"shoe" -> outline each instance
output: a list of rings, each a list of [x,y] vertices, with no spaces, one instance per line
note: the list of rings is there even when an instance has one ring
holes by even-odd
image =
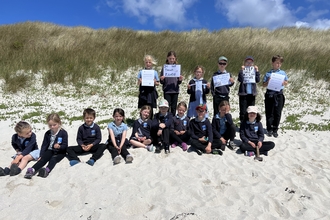
[[[183,151],[187,151],[188,147],[186,143],[184,142],[182,142],[181,146]]]
[[[26,173],[24,177],[24,178],[29,179],[31,179],[35,173],[34,169],[32,168],[28,168]]]
[[[153,144],[149,144],[151,145],[147,145],[147,150],[150,152],[152,152],[154,148]]]
[[[197,149],[195,150],[198,155],[201,156],[203,154],[201,150]]]
[[[234,141],[230,141],[229,144],[228,148],[232,150],[236,150],[237,146],[238,147],[235,143]]]
[[[73,166],[81,162],[78,160],[72,160],[69,162],[71,167],[72,166]]]
[[[132,163],[133,159],[134,158],[130,155],[127,155],[126,158],[126,163]]]
[[[91,166],[93,166],[95,162],[95,160],[93,159],[89,159],[86,163],[90,165]]]
[[[212,152],[210,153],[217,155],[221,155],[219,156],[223,155],[223,153],[220,149],[212,149]]]
[[[224,144],[222,144],[220,148],[222,151],[225,151],[226,145]]]
[[[160,146],[156,146],[155,153],[160,153],[161,151]]]
[[[175,142],[170,146],[173,148],[177,147],[178,143],[176,142]]]
[[[114,163],[114,165],[119,164],[121,160],[121,157],[119,155],[115,157],[113,161]]]
[[[10,170],[9,175],[12,176],[18,175],[21,171],[21,170],[18,166],[17,164],[12,164],[10,168]]]
[[[0,176],[5,176],[6,175],[4,170],[1,166],[0,168]]]
[[[165,154],[166,154],[170,153],[170,149],[169,145],[166,145],[165,148]]]
[[[267,131],[267,135],[268,137],[272,137],[273,133],[273,131],[269,130],[271,131]]]
[[[273,137],[277,138],[278,137],[278,133],[277,132],[273,132]]]
[[[42,168],[38,171],[38,175],[36,176],[39,176],[43,178],[46,178],[49,174],[50,171],[48,167],[44,168]]]
[[[245,156],[249,156],[250,157],[255,155],[256,154],[252,151],[245,151]]]

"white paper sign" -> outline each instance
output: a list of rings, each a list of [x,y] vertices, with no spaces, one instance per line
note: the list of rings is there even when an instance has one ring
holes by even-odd
[[[142,78],[142,86],[154,86],[154,70],[142,70],[141,74]]]
[[[169,65],[165,64],[163,68],[163,72],[165,77],[180,77],[181,73],[181,65],[177,64],[178,65]]]
[[[226,74],[222,74],[214,76],[213,77],[214,87],[224,86],[225,85],[229,85],[230,83],[230,74],[228,73],[224,73]]]
[[[252,66],[248,67],[245,67],[243,71],[243,76],[244,78],[243,83],[255,83],[255,68]]]
[[[267,89],[275,91],[280,91],[282,88],[285,77],[285,75],[278,74],[274,73],[273,74],[272,72],[271,77],[268,83]]]

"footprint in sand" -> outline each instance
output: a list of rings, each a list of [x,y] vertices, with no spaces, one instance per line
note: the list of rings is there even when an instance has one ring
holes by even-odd
[[[54,200],[55,201],[50,201],[46,200],[45,203],[47,205],[49,205],[47,206],[54,209],[58,208],[61,208],[62,206],[62,201]]]

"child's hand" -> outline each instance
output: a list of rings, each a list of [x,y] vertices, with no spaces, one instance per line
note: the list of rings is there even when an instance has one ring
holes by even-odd
[[[160,80],[164,80],[165,78],[165,76],[161,76],[160,79]]]
[[[160,123],[159,126],[160,128],[164,129],[166,127],[165,123]]]
[[[209,90],[210,88],[210,83],[206,83],[208,84],[206,85]]]
[[[258,143],[258,145],[259,150],[262,146],[262,143],[263,142],[259,141],[258,141],[257,145]]]
[[[232,84],[233,83],[235,82],[233,78],[231,76],[229,80]]]
[[[220,139],[222,143],[222,144],[226,144],[227,142],[222,136]]]
[[[253,148],[257,148],[256,147],[255,143],[254,143],[250,141],[248,142]]]
[[[185,78],[181,75],[180,74],[179,81],[181,81]]]
[[[200,138],[199,137],[199,141],[203,143],[204,143],[208,142],[205,140],[205,136],[204,136]]]
[[[258,72],[258,66],[255,65],[254,67],[256,72]]]
[[[211,153],[212,149],[211,148],[211,144],[209,143],[205,149],[206,154],[207,153]]]
[[[162,130],[158,130],[157,135],[157,136],[161,136],[162,132]]]
[[[57,142],[55,145],[54,143],[54,148],[57,149],[61,148],[60,147],[60,146]]]
[[[230,105],[227,105],[226,108],[226,113],[227,115],[230,111]]]
[[[244,70],[245,68],[245,66],[241,66],[241,69]]]
[[[188,83],[187,88],[190,89],[191,87],[190,83],[189,85]]]
[[[181,136],[182,135],[187,131],[182,130],[184,131],[180,131]]]
[[[174,131],[176,135],[180,135],[180,132],[176,130],[174,130]]]

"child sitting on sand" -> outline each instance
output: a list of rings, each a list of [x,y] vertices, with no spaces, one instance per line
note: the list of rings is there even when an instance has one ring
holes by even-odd
[[[187,106],[185,102],[180,102],[177,107],[177,115],[173,117],[173,122],[171,126],[170,133],[170,138],[172,143],[172,148],[174,148],[179,145],[182,147],[183,151],[185,151],[188,149],[187,142],[188,142],[190,138],[189,125],[189,118],[184,114],[187,110]]]

